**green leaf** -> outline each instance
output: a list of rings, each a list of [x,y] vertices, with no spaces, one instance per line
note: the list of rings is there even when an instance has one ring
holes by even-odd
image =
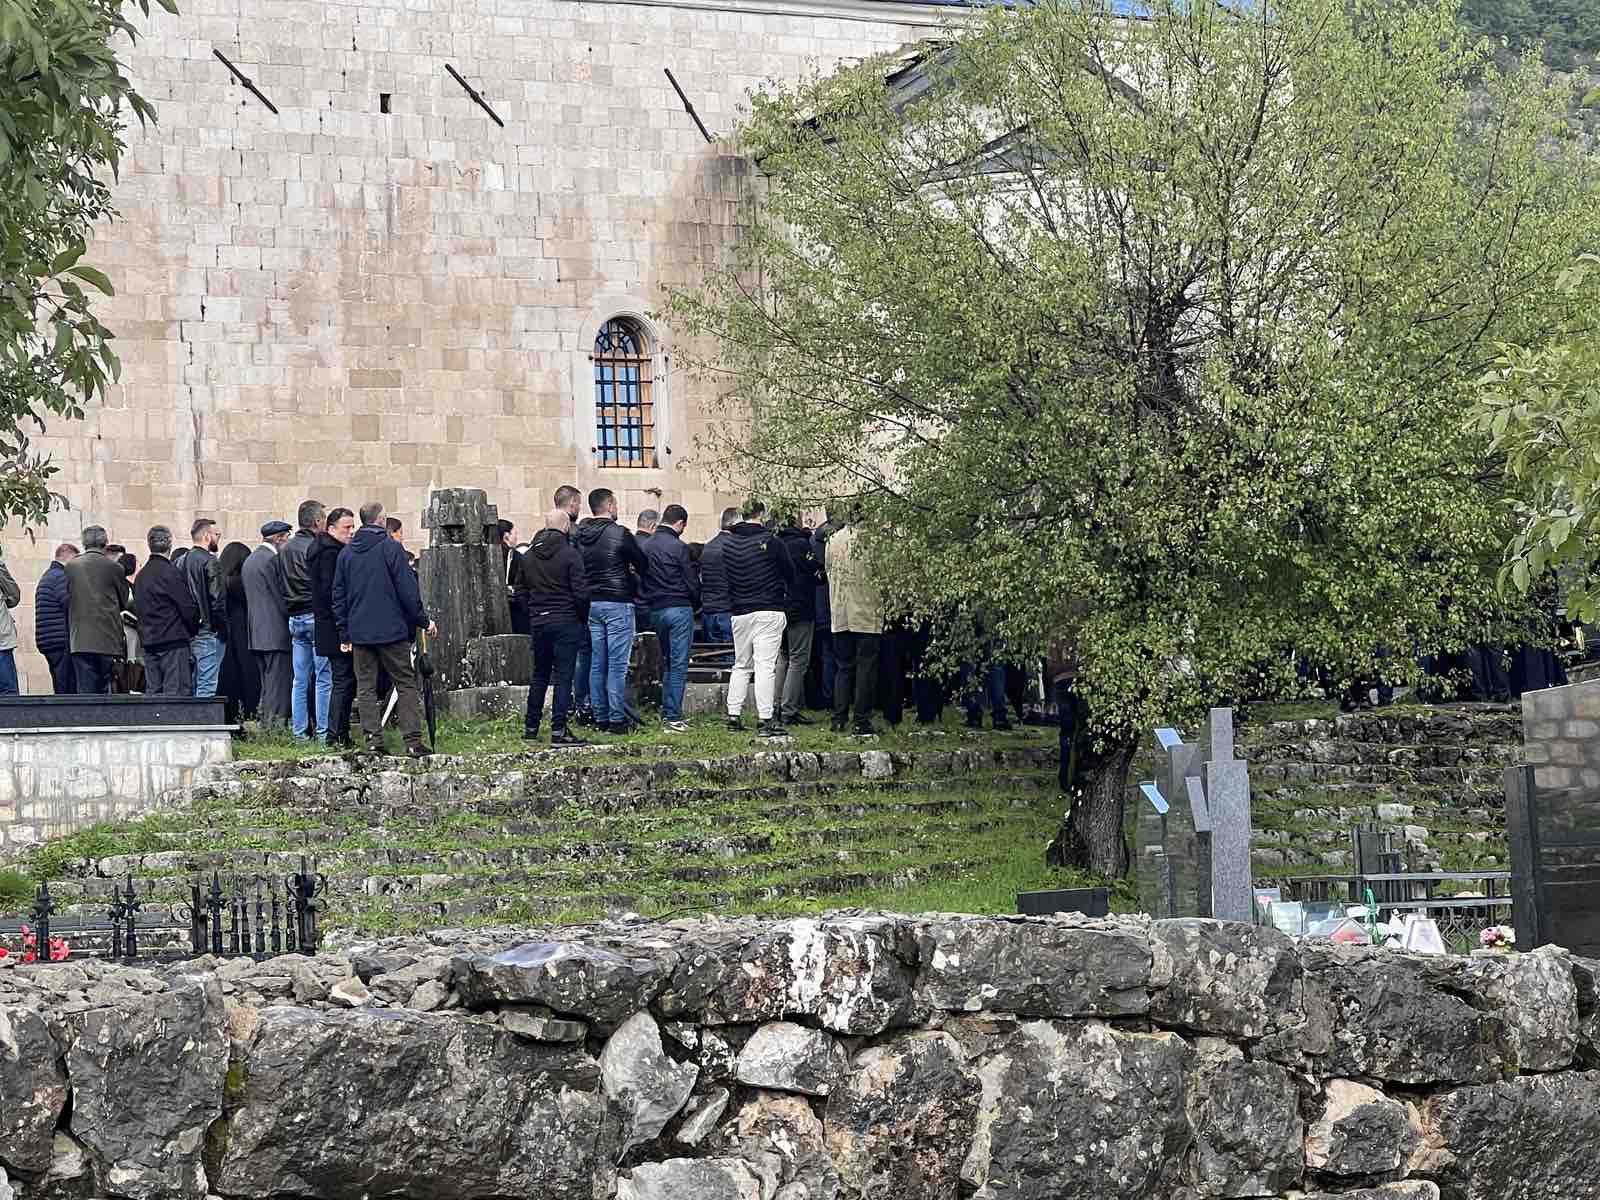
[[[73,266],[83,254],[85,249],[85,243],[77,242],[65,249],[55,257],[50,266],[50,271],[52,275],[58,274]]]
[[[98,269],[85,265],[80,264],[70,268],[69,273],[83,280],[96,288],[106,296],[114,296],[114,290],[108,278]]]

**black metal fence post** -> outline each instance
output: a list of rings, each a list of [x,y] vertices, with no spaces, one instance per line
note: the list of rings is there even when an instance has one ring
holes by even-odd
[[[41,881],[36,896],[32,913],[33,921],[33,931],[36,938],[36,948],[42,948],[47,957],[50,934],[50,918],[56,908],[48,888],[48,881]]]
[[[318,888],[317,877],[310,873],[307,860],[303,855],[300,871],[289,879],[289,889],[292,902],[297,948],[300,953],[315,953],[318,937],[316,925],[316,899]]]
[[[215,870],[207,898],[207,908],[209,920],[211,952],[220,957],[223,950],[222,913],[223,903],[223,895],[218,874]]]
[[[116,959],[124,958],[123,937],[123,923],[124,909],[122,897],[113,883],[112,892],[112,903],[107,914],[111,923],[112,943],[111,958]]]
[[[266,954],[266,934],[264,926],[265,910],[259,877],[255,886],[255,925],[254,948],[257,954],[262,955]]]
[[[102,907],[80,916],[76,911],[56,921],[58,902],[47,881],[39,882],[27,916],[0,921],[0,937],[22,936],[28,960],[49,961],[53,949],[61,953],[63,938],[56,937],[56,925],[72,943],[72,955],[132,963],[142,954],[149,960],[176,961],[207,955],[270,958],[288,952],[315,953],[319,935],[318,909],[328,882],[302,857],[300,870],[290,875],[234,877],[230,888],[214,869],[210,882],[191,876],[186,901],[156,902],[130,872],[119,885],[113,880]],[[228,926],[224,936],[223,906],[227,906]]]
[[[142,910],[143,904],[136,894],[131,874],[127,878],[124,906],[126,925],[125,950],[127,958],[132,959],[138,956],[138,940],[136,919],[138,912]]]
[[[201,883],[197,878],[191,885],[190,918],[190,940],[192,953],[196,956],[203,955],[207,948],[206,923]]]

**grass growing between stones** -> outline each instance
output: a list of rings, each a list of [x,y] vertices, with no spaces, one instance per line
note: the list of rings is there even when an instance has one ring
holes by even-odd
[[[181,902],[196,875],[273,883],[308,857],[328,880],[326,923],[338,938],[459,925],[554,923],[622,912],[661,916],[689,913],[801,913],[860,906],[1012,913],[1017,891],[1085,884],[1083,876],[1044,868],[1042,854],[1062,815],[1051,757],[1054,729],[971,732],[954,712],[932,728],[908,724],[870,741],[830,733],[825,726],[799,726],[786,741],[762,742],[703,717],[681,736],[650,728],[624,738],[594,739],[603,750],[568,754],[522,740],[520,720],[444,721],[438,751],[453,758],[421,767],[411,799],[392,804],[366,792],[304,786],[328,775],[328,752],[283,738],[254,738],[239,747],[241,759],[264,762],[303,761],[303,768],[232,774],[226,787],[203,788],[189,803],[126,823],[96,827],[39,847],[22,863],[28,873],[8,911],[21,912],[34,879],[49,879],[63,915],[102,915],[114,879],[132,874],[150,906]],[[460,777],[527,778],[527,792],[488,793],[482,781],[458,794],[433,782],[440,771]],[[780,760],[751,762],[752,753],[836,752],[790,779]],[[894,754],[892,778],[867,778],[851,754],[870,749]],[[1044,759],[1012,754],[1001,764],[990,751],[1045,750]],[[1131,904],[1132,891],[1123,888],[1117,904]]]
[[[789,740],[771,747],[754,739],[753,728],[742,732],[727,730],[724,717],[703,716],[691,719],[687,733],[669,734],[653,720],[631,735],[616,737],[575,726],[573,730],[593,744],[623,748],[636,753],[691,759],[738,754],[764,748],[782,748],[811,751],[875,749],[906,751],[948,748],[980,739],[986,746],[1009,747],[1043,744],[1055,736],[1054,728],[1016,727],[1010,732],[977,732],[966,729],[957,710],[949,709],[939,723],[925,726],[908,719],[895,728],[880,724],[882,732],[872,741],[829,731],[826,715],[812,714],[817,724],[790,727]],[[435,748],[440,755],[476,756],[517,753],[548,746],[549,728],[546,722],[540,743],[525,742],[521,717],[484,718],[469,720],[441,716]],[[240,760],[282,761],[334,755],[339,752],[280,733],[258,733],[235,743],[234,756]],[[399,739],[392,729],[388,734],[391,751],[399,750]]]

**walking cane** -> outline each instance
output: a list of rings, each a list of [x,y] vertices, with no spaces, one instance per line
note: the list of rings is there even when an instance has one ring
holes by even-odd
[[[428,650],[428,633],[424,630],[419,632],[415,659],[416,671],[422,682],[422,695],[431,748],[437,749],[437,716],[433,677],[435,669]]]

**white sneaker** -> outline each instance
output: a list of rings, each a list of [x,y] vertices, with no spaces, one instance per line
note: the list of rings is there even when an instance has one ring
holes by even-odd
[[[686,721],[681,720],[665,721],[663,728],[664,732],[671,733],[686,733],[690,731],[690,727]]]

